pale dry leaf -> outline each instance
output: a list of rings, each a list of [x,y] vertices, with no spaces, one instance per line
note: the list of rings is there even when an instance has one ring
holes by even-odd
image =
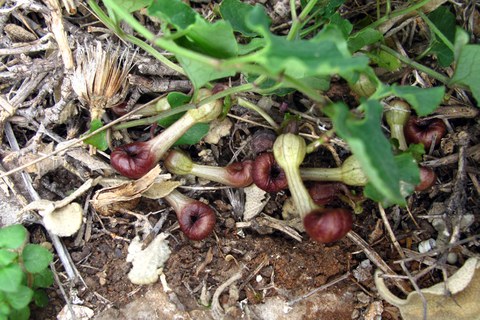
[[[427,318],[439,320],[461,320],[480,319],[480,304],[477,303],[480,292],[480,261],[476,258],[469,258],[462,267],[445,282],[439,283],[431,287],[421,290],[427,302]],[[381,272],[377,270],[375,274],[375,284],[380,295],[389,303],[399,308],[402,315],[403,319],[408,320],[421,319],[424,311],[422,299],[418,292],[414,291],[409,294],[406,299],[401,299],[394,295],[386,286],[383,278],[380,277]]]
[[[100,160],[95,157],[90,155],[88,151],[80,147],[76,148],[72,148],[67,151],[66,155],[79,162],[88,169],[92,172],[99,172],[103,174],[101,175],[108,176],[114,172],[111,166],[105,162]]]
[[[210,128],[208,133],[203,140],[207,143],[213,144],[217,144],[221,138],[230,135],[230,132],[233,125],[232,121],[228,118],[226,118],[222,120],[221,121],[217,119],[215,120],[210,123]]]
[[[251,220],[261,212],[265,206],[267,202],[267,192],[259,188],[254,184],[244,188],[245,196],[245,204],[243,216],[243,220],[246,221]]]
[[[53,155],[40,162],[33,165],[28,166],[25,170],[29,173],[36,174],[37,178],[41,178],[46,174],[56,169],[63,164],[63,158],[57,155]],[[41,157],[54,151],[54,144],[52,143],[44,144],[46,143],[38,143],[37,150],[35,154],[31,153],[27,153],[17,158],[18,167],[24,165],[34,161]]]
[[[64,124],[71,120],[77,115],[78,115],[79,111],[76,105],[72,100],[71,102],[67,103],[60,113],[58,119],[56,123],[57,125]]]
[[[151,187],[145,191],[142,195],[147,198],[152,199],[160,199],[168,195],[169,194],[179,186],[181,185],[181,182],[177,181],[163,181],[161,182],[157,182],[153,183]]]
[[[161,171],[159,166],[157,165],[145,175],[141,178],[133,181],[129,181],[117,186],[105,188],[98,190],[92,198],[91,203],[97,212],[103,215],[113,215],[121,209],[132,210],[139,202],[143,192],[150,188],[154,182],[155,182]]]

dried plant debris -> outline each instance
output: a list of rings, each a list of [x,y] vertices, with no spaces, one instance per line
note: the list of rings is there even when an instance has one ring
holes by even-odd
[[[406,299],[401,299],[395,296],[386,286],[379,270],[375,274],[375,281],[379,294],[388,302],[398,307],[404,320],[417,320],[423,318],[425,307],[427,319],[446,320],[463,320],[480,319],[480,305],[477,298],[480,294],[480,261],[476,258],[470,258],[465,263],[458,271],[444,282],[439,283],[429,288],[421,289],[421,294],[416,291],[410,293]],[[424,305],[424,298],[427,305]]]
[[[117,47],[115,50],[110,43],[105,50],[100,42],[96,42],[96,44],[80,45],[79,43],[76,55],[77,65],[73,75],[72,82],[73,89],[80,99],[90,110],[92,119],[100,119],[107,108],[109,108],[125,99],[128,89],[128,81],[127,76],[131,69],[133,64],[133,55],[129,55],[127,50]]]
[[[119,180],[115,186],[111,187],[107,187],[97,191],[91,201],[93,207],[101,214],[106,216],[110,216],[123,209],[131,210],[136,207],[142,195],[142,193],[149,189],[154,183],[158,177],[161,171],[158,165],[140,179],[126,182]]]

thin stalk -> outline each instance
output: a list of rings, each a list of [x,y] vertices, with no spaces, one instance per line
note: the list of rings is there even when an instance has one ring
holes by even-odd
[[[293,22],[290,30],[287,36],[287,40],[292,40],[296,38],[305,20],[310,12],[314,7],[318,1],[319,0],[310,0],[305,7],[295,20],[292,15],[292,20]]]
[[[237,100],[239,105],[246,108],[254,111],[261,115],[277,132],[280,128],[280,126],[271,118],[269,114],[264,111],[266,110],[264,110],[255,104],[252,103],[242,98],[238,98]]]
[[[111,8],[122,19],[127,23],[134,29],[145,37],[149,41],[162,48],[175,54],[210,66],[210,67],[217,68],[221,62],[219,60],[184,48],[179,46],[172,41],[163,39],[158,37],[151,32],[139,22],[120,5],[114,0],[104,0],[105,5]]]
[[[283,75],[283,82],[285,83],[284,87],[291,87],[297,89],[297,90],[302,92],[308,96],[310,98],[316,102],[320,103],[321,104],[327,104],[327,100],[314,89],[299,80],[287,75]]]
[[[429,27],[435,34],[450,50],[455,51],[454,46],[450,40],[445,37],[445,36],[429,18],[423,12],[419,11],[418,13],[421,18],[427,23]]]
[[[342,181],[343,177],[342,168],[338,167],[339,168],[321,168],[323,169],[315,168],[303,168],[299,171],[303,180],[312,181]]]
[[[303,38],[315,30],[316,30],[326,22],[323,21],[318,21],[304,29],[300,32],[300,37]]]
[[[183,75],[187,75],[183,69],[183,68],[169,60],[154,48],[145,42],[141,40],[134,36],[126,34],[115,24],[93,0],[87,0],[90,7],[99,20],[109,29],[113,31],[118,37],[122,39],[130,42],[135,45],[139,47],[154,57],[162,63],[179,73]]]
[[[394,50],[385,45],[381,44],[380,49],[392,55],[404,63],[413,67],[427,74],[431,77],[438,80],[439,81],[446,84],[449,82],[449,78],[421,64],[416,62],[411,59],[400,54]]]
[[[199,106],[212,102],[216,100],[221,99],[227,96],[236,94],[242,92],[250,91],[255,89],[255,85],[251,83],[247,84],[246,84],[226,89],[208,97],[202,100],[197,103],[197,106]]]
[[[393,18],[407,14],[415,11],[429,3],[432,0],[423,0],[409,7],[391,12],[391,14],[388,14],[377,20],[359,31],[360,32],[368,28],[370,28],[374,29],[384,23]]]
[[[120,130],[129,128],[137,126],[141,126],[148,125],[156,123],[161,120],[170,116],[185,112],[191,109],[195,109],[196,106],[193,104],[185,104],[185,105],[177,107],[173,109],[161,112],[160,114],[155,116],[134,120],[125,122],[117,125],[112,128],[115,130]]]
[[[295,0],[291,0],[289,1],[290,5],[290,9],[291,13],[292,21],[295,21],[297,18],[296,7],[295,3],[297,2]]]
[[[298,213],[302,219],[309,213],[319,208],[313,201],[309,195],[308,191],[304,185],[302,179],[300,175],[300,171],[299,167],[286,166],[288,167],[283,168],[285,172],[287,178],[289,189]]]

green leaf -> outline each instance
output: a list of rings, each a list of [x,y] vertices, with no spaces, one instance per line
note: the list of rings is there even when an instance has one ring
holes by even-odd
[[[398,70],[401,66],[401,62],[394,56],[389,53],[382,50],[374,50],[367,53],[366,54],[371,58],[372,62],[373,62],[379,66],[388,70],[389,71],[394,71]]]
[[[257,35],[257,32],[251,30],[246,22],[246,18],[250,14],[254,7],[248,4],[243,3],[238,0],[224,0],[220,6],[220,13],[223,19],[224,19],[230,23],[234,31],[240,32],[245,36],[252,37]],[[269,20],[268,16],[263,9],[265,18]]]
[[[400,188],[402,196],[405,197],[409,196],[414,191],[415,187],[420,181],[419,173],[419,169],[416,161],[412,153],[408,152],[405,152],[394,157],[395,165],[399,170]],[[389,207],[395,203],[383,195],[382,195],[381,191],[376,188],[372,183],[368,183],[364,190],[366,196],[375,201],[381,202],[384,207]]]
[[[239,55],[244,55],[252,52],[262,48],[265,46],[265,39],[261,38],[254,38],[247,44],[239,44]]]
[[[412,156],[417,162],[418,163],[422,161],[422,157],[425,153],[425,149],[423,144],[412,144],[414,143],[410,144],[405,152],[407,152],[411,154]]]
[[[377,30],[370,28],[366,28],[358,32],[348,38],[348,44],[349,50],[353,53],[368,45],[375,43],[383,39],[382,33]]]
[[[470,40],[470,36],[467,32],[462,29],[458,27],[457,26],[455,35],[454,52],[455,61],[457,64],[463,47],[468,44]]]
[[[10,314],[10,310],[11,311],[9,304],[4,301],[0,301],[0,319],[4,319],[1,316]],[[6,317],[5,319],[7,319]]]
[[[317,12],[316,17],[319,18],[327,19],[329,18],[336,13],[338,8],[346,1],[343,0],[319,0],[315,6],[314,7],[313,11]],[[302,9],[306,6],[307,2],[306,0],[301,0]]]
[[[413,86],[399,86],[393,85],[391,88],[393,94],[396,96],[406,100],[416,112],[420,116],[425,116],[431,113],[439,106],[443,99],[445,91],[445,88],[442,86],[430,88],[421,88]]]
[[[17,309],[15,310],[20,310],[28,305],[32,299],[33,295],[33,290],[26,286],[22,285],[17,288],[17,291],[9,293],[7,296],[7,300],[12,308]]]
[[[456,19],[454,14],[446,7],[441,6],[426,16],[430,19],[430,20],[444,36],[447,39],[452,43],[454,42],[455,38],[455,33]],[[433,36],[431,42],[431,47],[429,51],[437,56],[440,66],[445,67],[449,66],[453,62],[454,58],[454,54],[452,50],[442,41],[442,39],[432,32]]]
[[[341,17],[341,15],[337,12],[331,16],[330,19],[330,23],[331,25],[335,25],[342,33],[344,37],[348,37],[348,36],[351,32],[353,29],[353,25],[347,20]]]
[[[311,39],[307,40],[288,40],[284,37],[273,35],[268,28],[268,24],[255,7],[248,20],[249,26],[264,36],[266,40],[266,46],[255,55],[255,61],[264,67],[273,74],[279,74],[283,72],[295,78],[303,78],[311,76],[328,75],[348,73],[358,70],[362,70],[366,68],[369,60],[365,57],[352,57],[347,48],[347,45],[342,33],[336,26],[330,25],[324,28],[318,35]]]
[[[12,310],[12,313],[11,311],[9,319],[22,320],[29,320],[30,318],[30,309],[27,307],[25,307],[18,310]]]
[[[13,262],[18,256],[18,253],[3,249],[0,249],[0,268],[5,266]]]
[[[203,123],[198,123],[193,126],[183,135],[175,142],[174,146],[185,145],[194,145],[200,142],[203,138],[209,131],[210,127],[209,124]]]
[[[186,104],[190,102],[191,98],[191,96],[185,94],[180,92],[170,92],[167,96],[167,100],[172,109]],[[173,121],[169,123],[169,124],[173,123]]]
[[[84,140],[85,143],[93,146],[99,150],[104,151],[108,149],[108,143],[106,137],[106,132],[105,130],[103,131],[98,133],[91,137]],[[90,124],[90,128],[87,134],[89,134],[102,127],[103,125],[101,120],[99,119],[93,119]]]
[[[39,272],[40,273],[35,273],[34,276],[33,288],[47,288],[51,286],[54,282],[53,274],[51,270],[48,268],[46,268]]]
[[[459,55],[456,69],[449,85],[458,84],[467,86],[470,90],[478,103],[477,106],[480,105],[480,64],[477,62],[480,61],[480,45],[466,45],[462,48],[458,50],[460,51]]]
[[[148,14],[152,16],[168,22],[180,30],[184,30],[195,23],[196,19],[199,14],[182,1],[176,0],[154,0],[148,9]]]
[[[174,146],[183,145],[193,145],[201,141],[201,140],[208,132],[210,127],[208,124],[198,123],[193,126],[181,137],[175,142]],[[182,93],[177,92],[173,92],[168,94],[167,99],[172,109],[179,107],[185,104],[190,102],[191,97]],[[180,118],[184,113],[180,113],[160,120],[159,119],[158,124],[163,127],[168,127]]]
[[[47,306],[49,301],[48,296],[44,290],[40,289],[36,290],[35,289],[33,297],[35,304],[39,307],[43,308]]]
[[[27,240],[27,230],[22,225],[19,224],[1,228],[0,230],[0,247],[10,249],[17,249],[21,247]]]
[[[400,191],[400,174],[395,164],[390,144],[388,140],[384,135],[381,129],[381,123],[383,108],[378,101],[368,100],[359,107],[365,111],[364,119],[360,119],[354,116],[343,103],[339,103],[325,107],[324,112],[332,119],[336,132],[339,136],[347,141],[353,153],[358,159],[370,182],[381,194],[385,198],[395,203],[405,205],[405,200]]]
[[[180,0],[155,0],[149,8],[148,11],[150,15],[161,19],[173,25],[179,32],[183,36],[176,40],[177,44],[188,49],[216,58],[227,58],[236,56],[238,53],[238,45],[234,35],[232,27],[228,22],[221,20],[214,23],[207,22],[204,18],[191,8]],[[175,56],[197,90],[209,81],[235,75],[235,71],[230,71],[220,70],[204,63],[199,62],[183,56]]]
[[[226,71],[218,70],[214,68],[199,62],[183,57],[177,56],[177,59],[195,88],[198,89],[202,87],[210,81],[232,76],[234,76],[236,72],[234,71]]]
[[[25,246],[25,247],[22,253],[23,261],[25,267],[28,272],[33,273],[37,273],[43,270],[49,266],[49,264],[53,259],[53,255],[46,249],[39,245],[33,244],[29,244]]]
[[[0,290],[4,291],[9,293],[14,292],[18,289],[21,284],[23,276],[23,272],[18,264],[13,264],[5,267],[0,268]]]
[[[153,1],[151,0],[116,0],[116,2],[126,10],[129,12],[133,12],[146,7]]]
[[[160,18],[167,21],[181,31],[191,43],[189,47],[199,52],[218,58],[226,58],[236,56],[238,51],[237,42],[233,33],[232,27],[226,20],[219,20],[214,23],[209,23],[199,14],[180,0],[155,0],[149,8],[149,14]]]

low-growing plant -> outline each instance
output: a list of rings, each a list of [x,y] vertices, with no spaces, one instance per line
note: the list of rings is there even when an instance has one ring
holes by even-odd
[[[32,244],[28,242],[28,231],[21,225],[13,225],[0,229],[0,320],[6,319],[23,320],[29,319],[30,315],[30,311],[29,306],[32,301],[38,306],[43,307],[48,303],[48,298],[43,288],[49,288],[53,283],[53,275],[48,265],[52,262],[53,256],[46,248],[36,244]]]
[[[407,102],[417,116],[422,117],[432,113],[444,99],[445,86],[470,90],[475,100],[480,101],[479,66],[473,62],[480,52],[480,46],[469,44],[468,33],[456,26],[454,17],[447,7],[441,6],[429,14],[423,14],[422,9],[431,0],[421,0],[395,10],[378,11],[378,19],[369,23],[364,20],[355,25],[340,15],[339,10],[344,1],[301,1],[299,8],[296,1],[290,1],[292,25],[286,34],[276,34],[271,31],[271,20],[260,3],[253,6],[237,0],[224,0],[214,8],[215,17],[207,20],[182,0],[103,1],[105,11],[94,0],[88,0],[89,5],[101,21],[121,38],[136,45],[189,78],[196,92],[203,87],[213,87],[213,81],[241,75],[248,82],[234,86],[195,103],[197,107],[217,99],[229,96],[241,106],[240,99],[236,95],[243,92],[252,92],[264,95],[281,95],[297,91],[308,97],[320,111],[331,119],[334,133],[346,141],[368,179],[364,195],[386,205],[396,204],[405,205],[407,196],[412,193],[419,182],[419,169],[413,153],[407,149],[397,153],[382,127],[385,99],[395,97]],[[449,76],[402,55],[389,47],[380,26],[391,19],[415,13],[431,28],[430,47],[422,55],[442,56],[440,67],[452,66],[455,72]],[[403,64],[415,68],[435,80],[438,85],[424,88],[406,85],[386,84],[377,77],[372,64],[393,72]],[[341,102],[332,103],[324,94],[333,78],[343,78],[361,99],[357,107],[352,108]],[[158,29],[155,33],[140,23],[131,13],[142,8],[157,24]],[[123,20],[135,30],[135,35],[125,33],[120,26]],[[174,59],[169,59],[145,41],[171,53]],[[266,119],[278,133],[277,126]]]

